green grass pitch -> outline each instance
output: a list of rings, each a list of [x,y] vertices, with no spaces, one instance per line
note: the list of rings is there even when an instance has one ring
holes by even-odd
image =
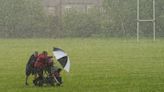
[[[130,40],[108,39],[90,39],[92,38],[85,39],[72,38],[68,39],[1,39],[0,42],[0,92],[164,92],[164,40],[159,40],[155,42],[148,40],[141,40],[140,42],[136,42],[136,40]],[[29,82],[31,86],[25,86],[24,84],[25,76],[24,72],[26,63],[28,59],[32,52],[36,50],[40,52],[44,50],[48,51],[51,56],[52,54],[52,47],[59,47],[63,49],[67,52],[70,57],[71,63],[71,69],[70,73],[65,73],[67,72],[62,71],[62,75],[64,80],[64,83],[62,87],[37,87],[33,86],[32,81],[33,77],[31,75]]]

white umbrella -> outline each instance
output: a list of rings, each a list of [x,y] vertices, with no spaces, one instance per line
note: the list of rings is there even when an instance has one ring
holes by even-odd
[[[53,50],[53,54],[56,58],[58,62],[59,60],[59,62],[62,66],[64,69],[65,70],[68,72],[70,71],[70,61],[68,56],[62,49],[58,48],[54,48]]]

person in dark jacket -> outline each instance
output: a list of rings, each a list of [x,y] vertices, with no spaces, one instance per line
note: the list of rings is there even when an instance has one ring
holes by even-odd
[[[31,74],[34,75],[36,70],[35,71],[34,64],[36,61],[38,56],[38,52],[36,50],[30,57],[26,65],[26,76],[25,85],[28,85],[28,78]]]

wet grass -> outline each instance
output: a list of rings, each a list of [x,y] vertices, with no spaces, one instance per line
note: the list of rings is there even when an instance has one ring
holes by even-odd
[[[56,92],[116,92],[164,92],[164,40],[158,40],[154,42],[150,40],[141,40],[139,43],[134,40],[107,39],[77,39],[72,39],[14,39],[0,40],[0,88],[1,92]],[[24,75],[25,66],[28,59],[32,52],[36,50],[40,52],[44,50],[48,51],[51,56],[52,54],[52,47],[59,47],[65,50],[69,54],[71,61],[71,73],[62,72],[63,80],[64,78],[64,83],[62,87],[41,87],[41,88],[33,86],[32,82],[32,75],[29,81],[31,86],[25,86],[24,83],[25,76]]]

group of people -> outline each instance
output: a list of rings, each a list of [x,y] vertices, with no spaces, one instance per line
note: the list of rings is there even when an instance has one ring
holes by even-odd
[[[43,51],[43,52],[39,54],[36,50],[30,57],[26,65],[26,78],[25,85],[29,85],[28,82],[28,78],[31,74],[35,76],[34,77],[33,84],[36,86],[43,86],[44,84],[49,85],[55,86],[54,85],[60,86],[62,83],[62,78],[60,74],[62,70],[62,69],[57,67],[56,65],[55,67],[53,60],[52,61],[53,56],[48,56],[48,52],[47,51]]]

